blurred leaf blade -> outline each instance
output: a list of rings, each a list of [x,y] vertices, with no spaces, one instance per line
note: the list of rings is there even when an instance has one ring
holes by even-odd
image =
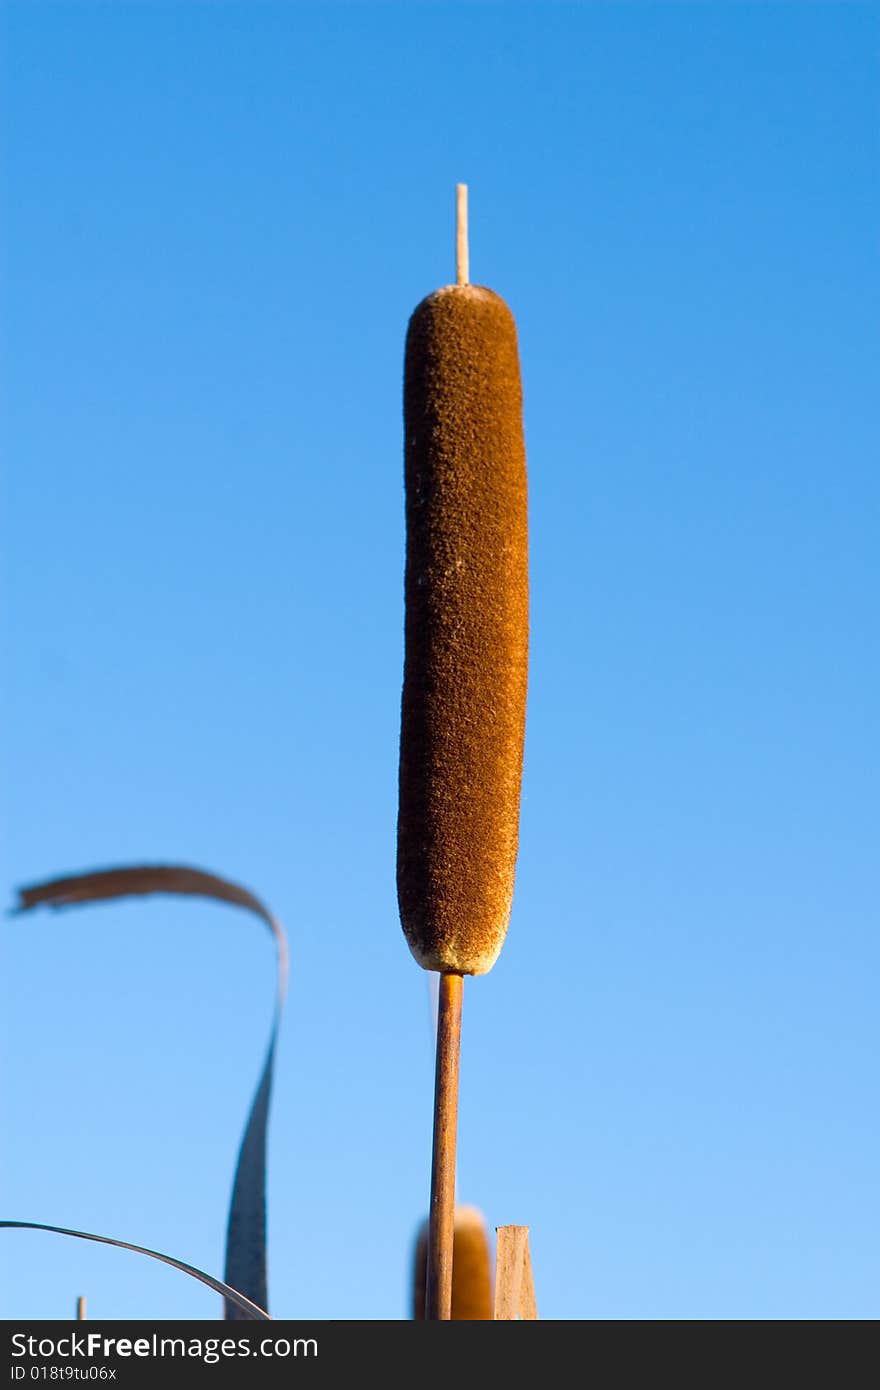
[[[268,1307],[266,1243],[266,1152],[270,1102],[277,1038],[287,988],[288,948],[284,928],[259,898],[243,886],[206,871],[183,865],[138,865],[102,869],[61,877],[20,888],[17,912],[23,913],[42,906],[56,910],[108,901],[123,897],[162,894],[204,897],[249,910],[268,926],[275,940],[277,961],[276,1004],[268,1048],[239,1149],[227,1227],[225,1275],[228,1286],[243,1290],[255,1306]],[[226,1299],[225,1316],[230,1321],[243,1317],[241,1305]]]
[[[255,1094],[239,1152],[228,1219],[225,1276],[227,1282],[247,1288],[253,1300],[263,1306],[268,1306],[266,1242],[266,1143],[277,1031],[280,1015],[277,1013],[260,1080]],[[225,1312],[226,1320],[238,1320],[241,1315],[236,1306],[227,1302]]]

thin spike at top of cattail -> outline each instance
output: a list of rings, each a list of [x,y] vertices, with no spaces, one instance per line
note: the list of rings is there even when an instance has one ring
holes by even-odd
[[[460,286],[467,285],[469,281],[468,207],[468,188],[466,184],[461,183],[456,185],[456,283]]]

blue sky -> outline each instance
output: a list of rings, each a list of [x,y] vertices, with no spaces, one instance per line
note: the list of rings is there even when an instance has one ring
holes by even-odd
[[[878,13],[876,5],[6,4],[3,15],[3,811],[2,891],[60,872],[142,860],[188,862],[245,882],[273,906],[292,938],[291,993],[280,1046],[269,1155],[270,1291],[278,1317],[404,1318],[411,1244],[428,1199],[432,1058],[426,978],[409,955],[397,918],[394,878],[403,573],[401,374],[405,322],[420,297],[453,278],[454,183],[471,185],[471,275],[508,299],[520,333],[530,478],[531,676],[517,889],[508,941],[492,974],[465,985],[458,1191],[494,1224],[530,1224],[539,1308],[545,1318],[852,1318],[876,1316],[880,1230],[877,1196],[877,615]],[[228,908],[162,899],[4,921],[2,1215],[98,1231],[162,1249],[219,1275],[234,1155],[270,1025],[274,968],[269,934]],[[82,1292],[94,1317],[215,1317],[215,1295],[135,1256],[34,1234],[0,1233],[3,1317],[67,1317]]]

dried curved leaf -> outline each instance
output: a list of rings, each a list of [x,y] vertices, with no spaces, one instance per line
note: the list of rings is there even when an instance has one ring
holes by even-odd
[[[19,889],[18,911],[22,912],[43,905],[57,909],[127,896],[161,893],[208,897],[250,910],[270,928],[276,940],[283,986],[286,982],[287,946],[285,934],[280,924],[258,897],[242,886],[203,870],[181,865],[140,865],[100,870],[57,878]]]
[[[127,1242],[95,1234],[40,1223],[0,1220],[0,1228],[36,1230],[74,1237],[129,1250],[150,1257],[175,1268],[207,1285],[237,1307],[243,1320],[272,1320],[267,1312],[235,1289],[201,1270],[175,1258],[156,1251]]]
[[[244,887],[202,870],[180,865],[141,865],[100,870],[62,877],[19,889],[18,912],[24,912],[40,906],[58,909],[135,895],[163,893],[206,897],[250,910],[270,928],[276,942],[278,975],[275,1013],[267,1052],[239,1150],[227,1228],[225,1276],[228,1284],[244,1290],[254,1303],[264,1308],[268,1303],[266,1260],[266,1143],[275,1050],[281,1013],[287,989],[288,951],[285,930],[260,899]],[[234,1321],[242,1316],[236,1303],[226,1300],[225,1317]]]

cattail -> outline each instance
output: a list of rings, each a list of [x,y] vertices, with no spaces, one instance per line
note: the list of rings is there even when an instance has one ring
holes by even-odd
[[[397,883],[401,921],[410,949],[421,967],[440,972],[432,1170],[427,1265],[426,1318],[451,1318],[457,1104],[463,975],[487,973],[497,959],[508,927],[516,861],[525,715],[528,635],[527,490],[516,329],[510,310],[493,291],[469,284],[465,185],[457,186],[457,282],[426,297],[411,316],[406,343],[404,395],[406,515],[407,527],[405,653],[399,792]]]
[[[493,1320],[493,1294],[489,1240],[485,1222],[479,1209],[458,1204],[455,1208],[451,1320]],[[428,1220],[421,1225],[415,1248],[413,1272],[413,1320],[425,1320],[426,1277],[428,1246]]]
[[[398,897],[404,933],[416,959],[425,969],[477,975],[490,970],[501,949],[509,922],[517,847],[526,696],[528,617],[526,477],[516,327],[509,309],[491,289],[455,284],[434,292],[416,308],[408,329],[405,375],[405,464],[407,532],[405,649],[398,834]]]

